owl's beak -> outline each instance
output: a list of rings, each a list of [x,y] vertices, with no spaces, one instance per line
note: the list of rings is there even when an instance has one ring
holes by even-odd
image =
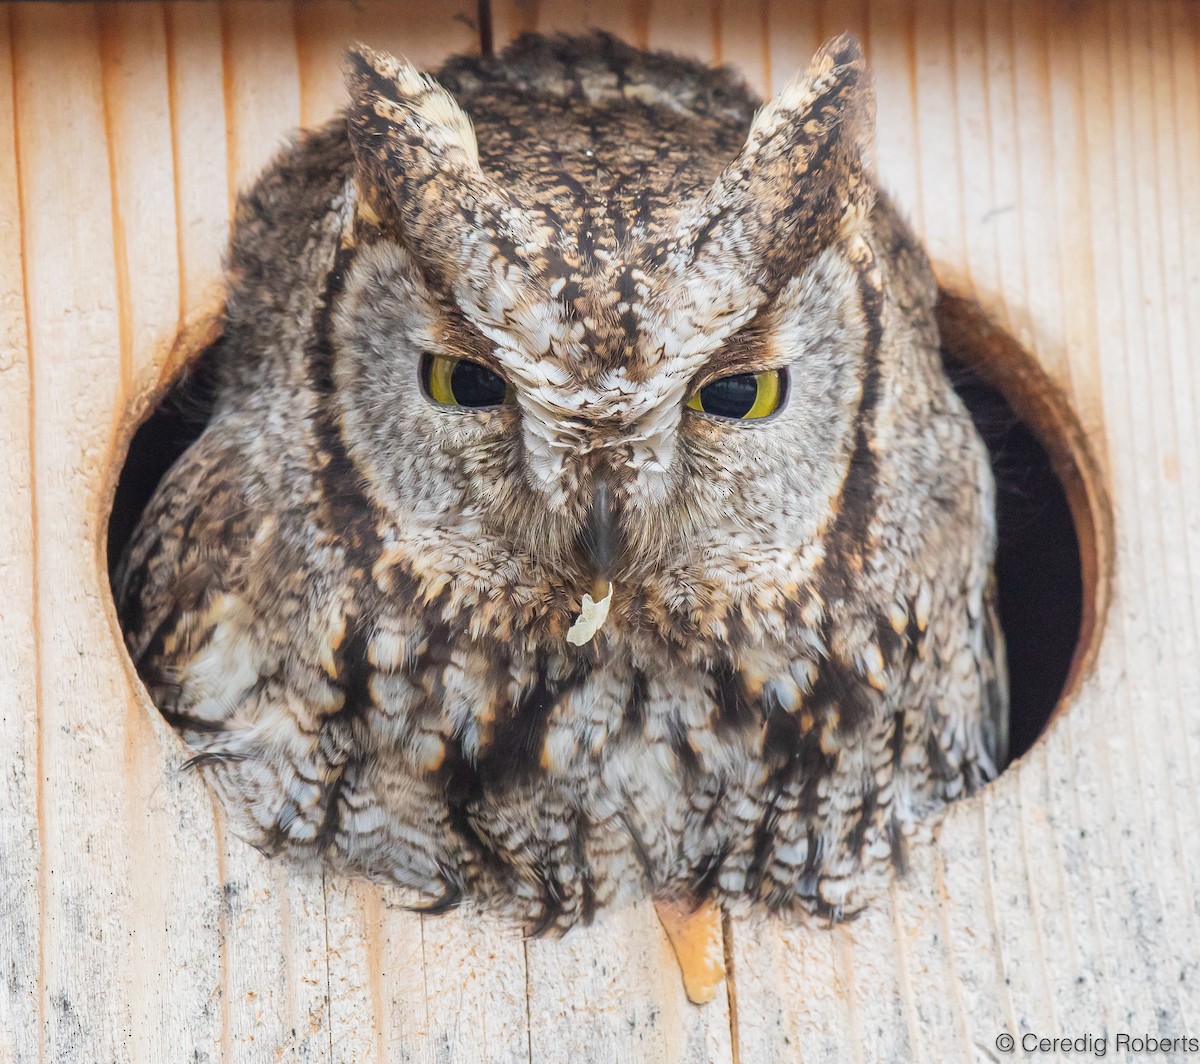
[[[620,529],[613,503],[611,489],[606,481],[600,480],[595,488],[583,535],[583,541],[593,573],[593,597],[598,600],[607,595],[621,544]]]

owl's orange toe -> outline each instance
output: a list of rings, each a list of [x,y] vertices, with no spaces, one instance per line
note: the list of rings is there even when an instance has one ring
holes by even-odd
[[[675,952],[681,971],[685,991],[689,1000],[696,1005],[706,1004],[714,999],[726,975],[721,909],[711,901],[706,901],[696,908],[686,902],[656,901],[655,906],[658,916]]]

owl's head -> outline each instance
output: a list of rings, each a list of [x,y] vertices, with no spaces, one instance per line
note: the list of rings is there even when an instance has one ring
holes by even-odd
[[[558,602],[568,616],[598,576],[614,580],[617,612],[689,633],[719,637],[731,612],[791,599],[820,555],[853,455],[867,349],[880,325],[863,277],[879,275],[867,234],[876,193],[868,162],[874,105],[858,42],[843,36],[822,47],[808,70],[754,116],[699,93],[682,100],[665,84],[595,68],[563,83],[497,75],[458,99],[405,62],[361,48],[350,57],[348,126],[355,158],[353,238],[334,316],[335,380],[343,436],[374,500],[390,514],[427,580],[454,585],[467,603],[520,595],[530,617]]]

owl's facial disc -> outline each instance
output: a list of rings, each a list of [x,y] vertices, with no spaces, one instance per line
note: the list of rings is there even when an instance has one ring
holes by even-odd
[[[539,203],[539,183],[503,170],[448,92],[404,62],[364,51],[351,60],[348,123],[357,166],[349,199],[365,232],[334,315],[341,424],[353,459],[378,503],[441,569],[484,586],[510,564],[530,567],[549,585],[577,589],[611,579],[634,590],[669,570],[699,590],[715,571],[740,572],[744,560],[816,541],[845,472],[862,377],[857,275],[847,253],[874,201],[867,161],[873,101],[856,45],[820,52],[812,68],[756,116],[741,150],[707,188],[693,188],[646,225],[626,219],[625,236],[600,254],[561,219],[587,215],[582,203]]]

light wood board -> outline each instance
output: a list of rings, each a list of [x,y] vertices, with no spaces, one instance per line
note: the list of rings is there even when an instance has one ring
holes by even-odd
[[[230,835],[199,778],[179,771],[187,754],[150,705],[123,653],[104,571],[106,503],[129,426],[172,364],[171,340],[181,321],[215,301],[232,200],[296,126],[320,123],[340,102],[339,53],[355,37],[426,63],[478,45],[473,1],[13,5],[0,10],[0,616],[0,1062],[368,1061],[697,1062],[1005,1060],[997,1035],[1096,1036],[1139,1035],[1200,1035],[1200,4],[1151,0],[1129,3],[950,0],[828,2],[494,2],[496,44],[524,29],[607,27],[634,41],[736,64],[760,92],[780,88],[824,37],[849,28],[864,38],[879,87],[879,172],[924,237],[946,284],[974,298],[1032,353],[1071,399],[1107,482],[1117,520],[1111,603],[1098,652],[1064,712],[1036,748],[982,795],[956,807],[886,903],[847,927],[803,930],[762,919],[729,927],[730,992],[702,1009],[687,1004],[667,943],[648,906],[621,913],[564,940],[524,941],[513,929],[456,916],[416,917],[376,886],[305,876],[268,861]]]

